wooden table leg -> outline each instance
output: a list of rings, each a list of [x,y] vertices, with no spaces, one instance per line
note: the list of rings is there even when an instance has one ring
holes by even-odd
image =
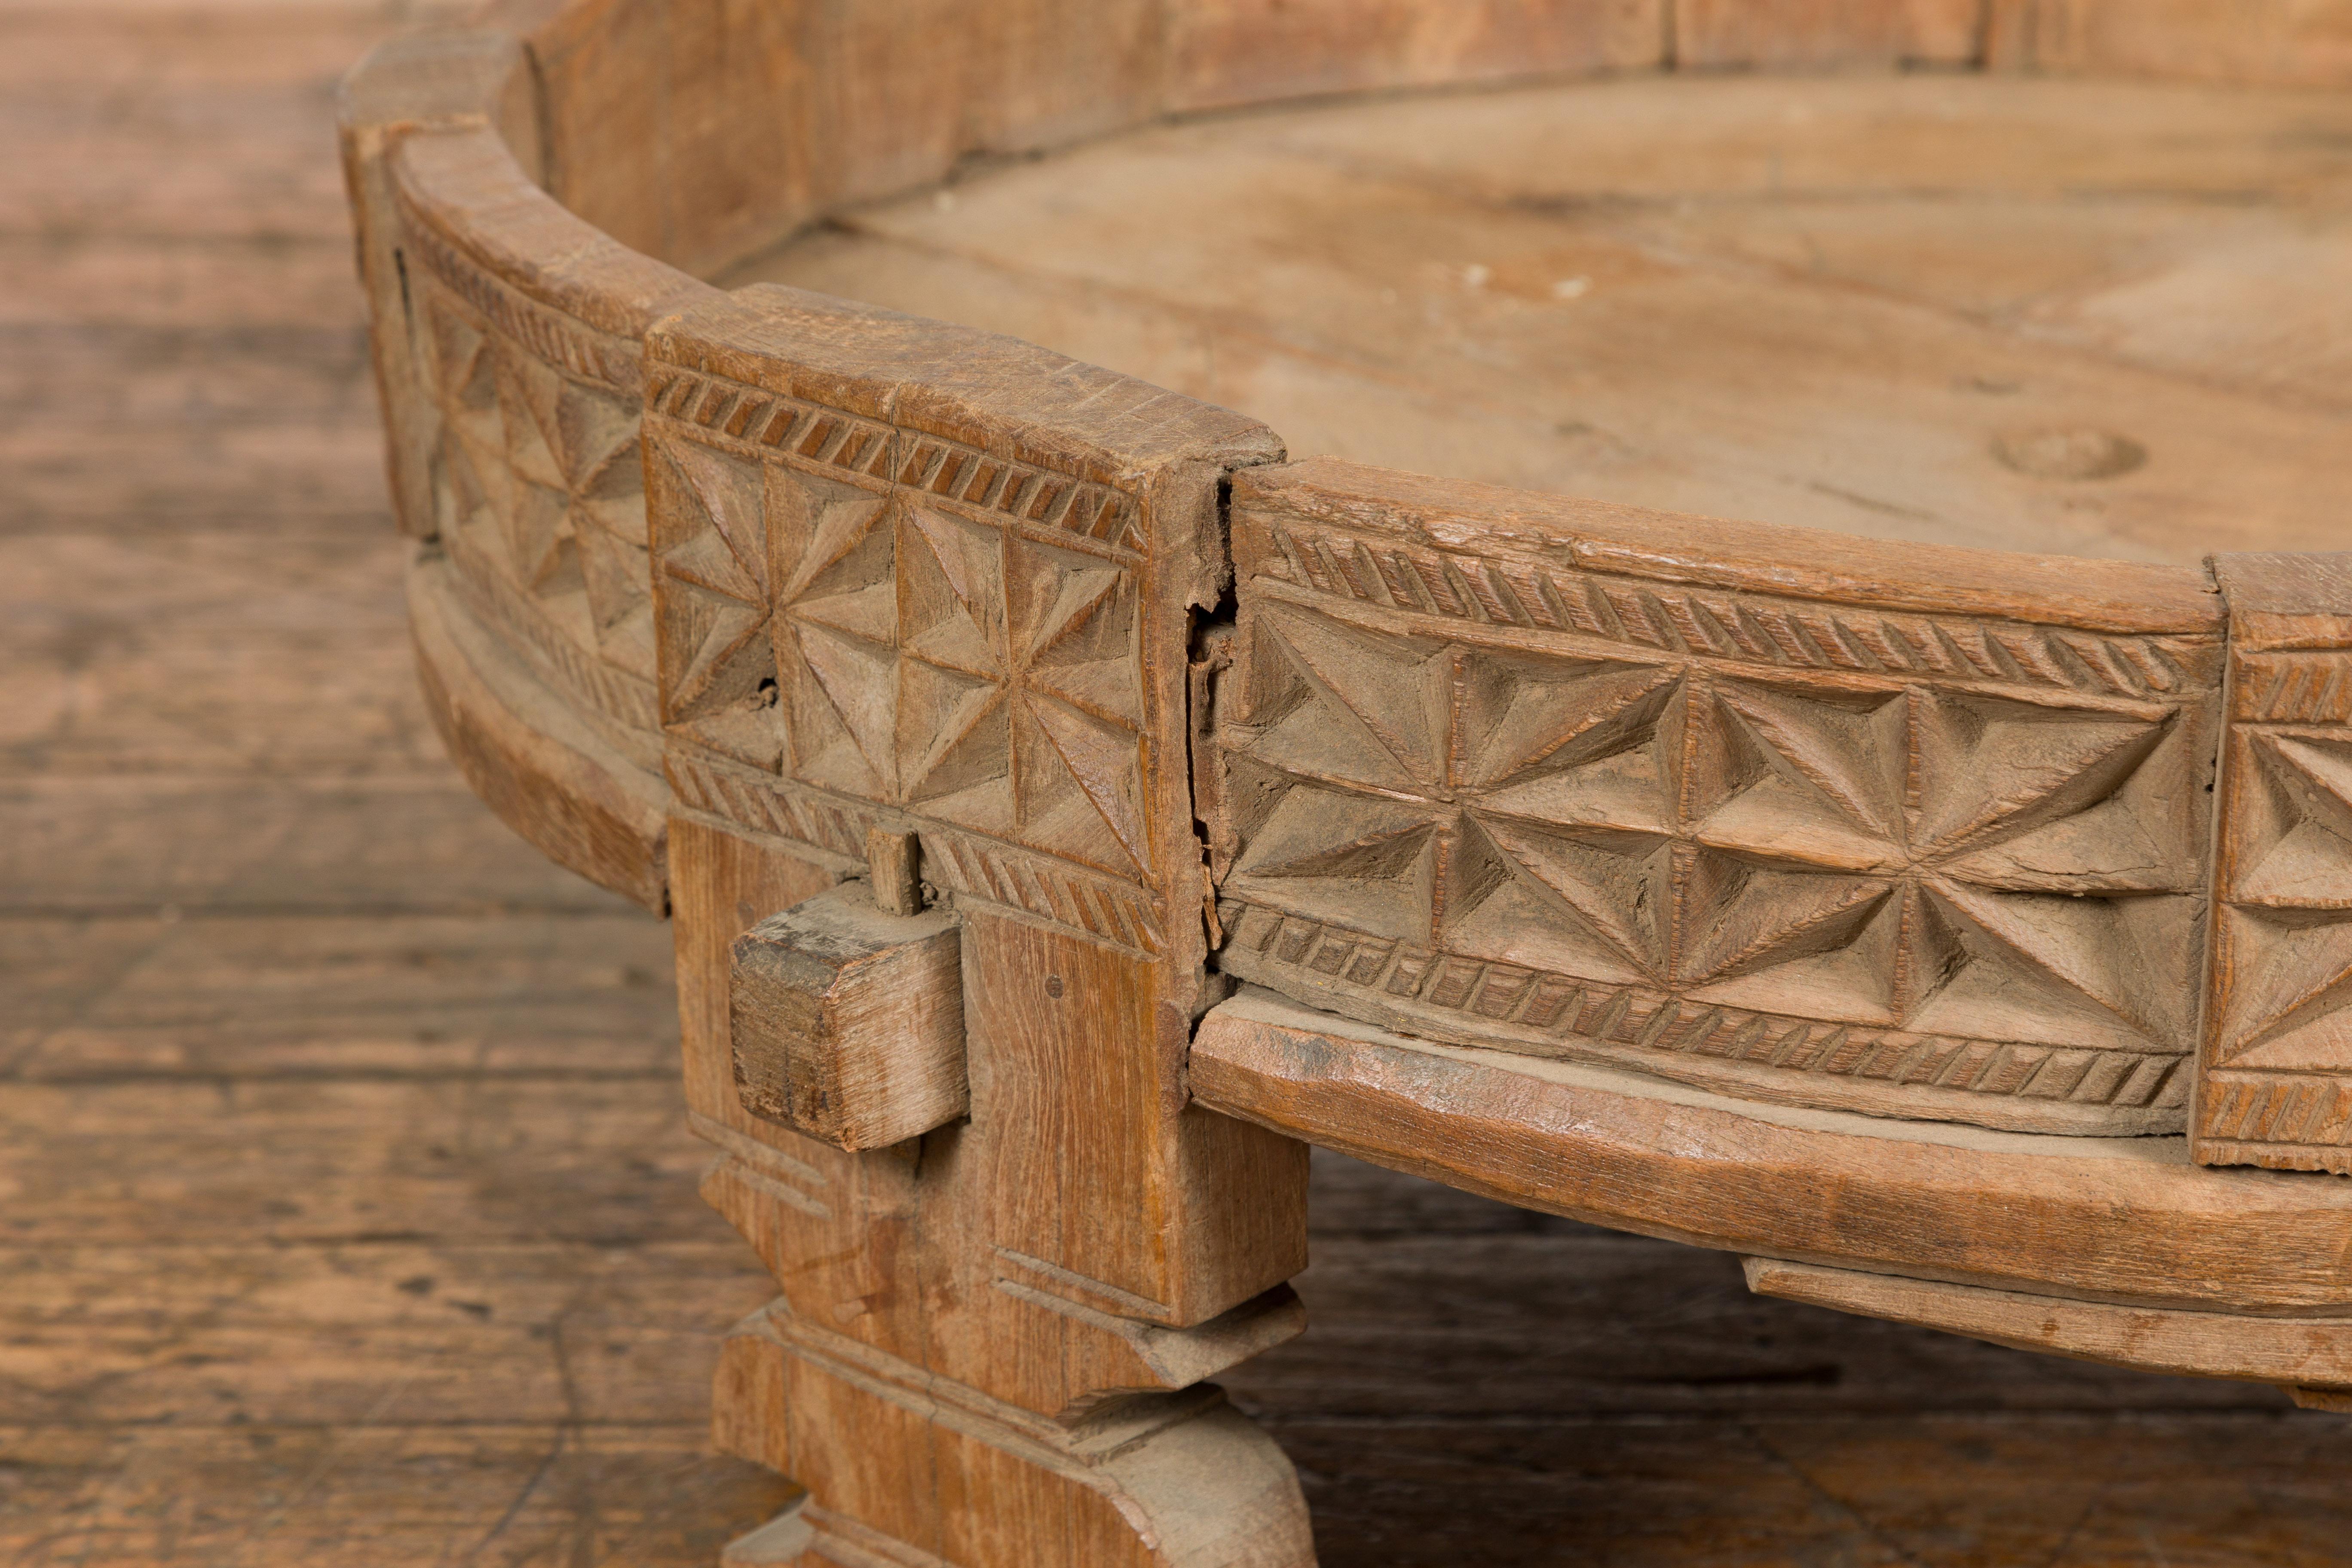
[[[721,1447],[771,1465],[809,1488],[808,1501],[735,1552],[735,1562],[1002,1564],[1308,1564],[1314,1560],[1302,1501],[1287,1458],[1201,1380],[1299,1331],[1304,1316],[1286,1284],[1262,1289],[1245,1269],[1297,1267],[1284,1248],[1303,1201],[1304,1149],[1196,1108],[1178,1109],[1137,1038],[1152,1028],[1158,966],[1001,912],[965,912],[972,1118],[884,1150],[850,1153],[748,1113],[738,1104],[728,1037],[727,983],[731,942],[761,919],[833,884],[842,869],[782,844],[683,816],[670,825],[688,1087],[699,1130],[719,1147],[703,1189],[775,1271],[782,1295],[730,1335],[717,1380],[715,1426]],[[1260,1194],[1255,1235],[1199,1212],[1236,1179]]]
[[[1215,503],[1224,472],[1276,450],[1258,426],[1006,340],[758,289],[673,316],[647,338],[646,480],[672,814],[668,848],[690,1108],[720,1152],[704,1189],[775,1271],[782,1295],[730,1339],[717,1386],[719,1441],[806,1485],[810,1499],[739,1558],[995,1567],[1305,1565],[1314,1557],[1302,1500],[1287,1458],[1202,1381],[1304,1327],[1286,1279],[1305,1265],[1305,1146],[1189,1103],[1184,1072],[1193,1018],[1220,994],[1206,970],[1201,850],[1189,788],[1188,649],[1196,609],[1214,604],[1223,560]],[[877,878],[892,908],[926,900],[955,921],[969,1118],[951,1121],[955,1084],[934,1043],[912,1053],[924,1089],[901,1105],[817,1110],[815,1089],[861,1010],[835,983],[858,962],[940,935],[919,921],[868,930],[839,895],[767,929],[741,962],[772,965],[743,994],[809,1022],[806,1057],[754,1043],[740,1081],[729,1018],[733,944],[757,923],[853,876]],[[907,984],[936,985],[936,966],[906,955]],[[877,1149],[876,1130],[932,1129]]]

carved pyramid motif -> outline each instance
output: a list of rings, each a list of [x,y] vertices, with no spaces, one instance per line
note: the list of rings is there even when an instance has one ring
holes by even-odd
[[[1441,954],[1770,1016],[2045,1047],[2174,1057],[2189,1048],[2193,1022],[2177,987],[2144,984],[2194,963],[2201,907],[2194,727],[2178,707],[1734,671],[1697,659],[1541,650],[1380,630],[1272,596],[1246,616],[1239,721],[1228,731],[1230,789],[1240,830],[1226,891],[1242,901]]]
[[[438,280],[417,278],[423,366],[437,424],[428,471],[437,529],[464,573],[501,606],[499,617],[522,634],[592,706],[632,729],[652,724],[656,661],[637,401],[620,390],[560,370],[497,330]]]
[[[2212,567],[2231,605],[2230,729],[2221,753],[2221,806],[2206,1026],[2194,1115],[2195,1152],[2200,1162],[2352,1173],[2352,555],[2221,555]]]
[[[656,500],[663,531],[665,683],[673,733],[796,782],[1134,879],[1153,871],[1145,820],[1139,614],[1132,558],[1120,543],[1093,548],[993,508],[895,484],[863,467],[726,453],[695,439],[668,439],[656,449],[672,479]],[[860,434],[856,451],[886,471],[888,437]]]
[[[2352,738],[2310,733],[2257,732],[2246,738],[2243,756],[2252,773],[2238,793],[2245,837],[2237,853],[2221,939],[2236,960],[2236,973],[2219,1022],[2215,1063],[2289,1071],[2352,1069]]]

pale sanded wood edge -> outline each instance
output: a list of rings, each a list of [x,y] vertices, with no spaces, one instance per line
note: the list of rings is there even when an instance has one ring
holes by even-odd
[[[1270,530],[1326,525],[1444,554],[1510,558],[1576,570],[1872,610],[1985,617],[2086,632],[2219,639],[2227,612],[2207,570],[2198,568],[2069,556],[2045,556],[1874,539],[1768,523],[1698,517],[1391,470],[1335,458],[1315,458],[1237,475],[1232,501],[1236,518],[1272,557],[1284,554]]]
[[[414,646],[427,708],[449,753],[472,788],[509,826],[557,863],[659,915],[667,914],[666,849],[667,792],[659,778],[638,768],[585,725],[534,675],[530,664],[480,626],[465,606],[446,561],[426,545],[408,570],[407,587]]]
[[[1250,989],[1208,1012],[1190,1059],[1190,1086],[1200,1103],[1328,1148],[1511,1204],[1690,1244],[1804,1262],[2087,1300],[2184,1310],[2315,1315],[2352,1311],[2352,1186],[2195,1168],[2180,1138],[2071,1139],[1761,1106],[1639,1075],[1408,1039]]]
[[[604,442],[614,473],[635,476],[642,331],[656,311],[710,289],[618,246],[559,206],[533,184],[497,106],[528,95],[529,74],[512,38],[477,32],[420,36],[377,52],[347,79],[342,97],[346,161],[360,224],[362,272],[372,300],[372,348],[385,414],[390,478],[404,531],[441,543],[452,595],[464,601],[472,635],[502,657],[474,661],[528,672],[529,700],[511,704],[520,729],[504,738],[488,728],[494,702],[453,706],[471,729],[444,726],[474,783],[507,821],[557,860],[657,911],[666,908],[661,847],[667,801],[651,671],[638,668],[501,565],[478,531],[456,526],[469,492],[452,468],[525,463],[512,433],[467,447],[446,320],[427,300],[449,300],[488,342],[478,374],[496,377],[509,426],[530,408],[561,450],[570,430]],[[625,525],[603,545],[603,582],[646,588]],[[582,474],[574,511],[614,489],[607,477]],[[520,471],[477,500],[519,505]],[[576,786],[580,796],[566,805],[553,796]]]
[[[2126,1307],[1748,1257],[1743,1260],[1747,1284],[1757,1294],[1970,1337],[2008,1347],[2161,1374],[2235,1379],[2352,1392],[2352,1317],[2288,1318]]]
[[[2212,868],[2212,922],[2191,1127],[2200,1163],[2352,1174],[2352,552],[2328,554],[2232,554],[2215,557],[2212,567],[2231,604],[2231,639]]]
[[[427,395],[411,344],[412,304],[387,154],[399,139],[422,127],[500,127],[491,134],[530,127],[526,143],[536,166],[539,99],[527,58],[516,38],[491,28],[403,35],[376,47],[353,66],[338,88],[336,110],[342,165],[354,223],[358,269],[370,310],[371,362],[387,439],[387,479],[402,531],[417,537],[429,537],[434,526],[427,456],[434,433]]]
[[[718,296],[719,291],[687,274],[628,247],[564,207],[530,179],[505,140],[486,124],[421,127],[398,140],[390,156],[406,224],[457,249],[473,265],[540,306],[625,343],[629,357],[635,359],[644,331],[659,315]]]

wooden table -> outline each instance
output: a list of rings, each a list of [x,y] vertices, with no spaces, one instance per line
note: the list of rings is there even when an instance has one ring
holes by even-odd
[[[7,492],[0,506],[11,740],[0,936],[15,1012],[5,1026],[8,1409],[0,1418],[0,1557],[42,1563],[544,1561],[699,1562],[782,1500],[764,1471],[709,1457],[702,1434],[717,1333],[770,1292],[763,1269],[693,1194],[705,1152],[681,1131],[666,931],[512,841],[441,761],[414,689],[325,106],[327,87],[380,26],[361,7],[165,14],[144,6],[11,16],[5,98],[23,155],[6,175]],[[1325,1563],[1549,1562],[2327,1563],[2343,1535],[2337,1426],[2263,1388],[2117,1373],[1751,1297],[1730,1259],[1524,1214],[1334,1159],[1315,1177],[1315,1266],[1298,1280],[1316,1330],[1223,1379],[1303,1469]]]

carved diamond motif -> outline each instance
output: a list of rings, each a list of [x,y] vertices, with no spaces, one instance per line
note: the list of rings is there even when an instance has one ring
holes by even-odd
[[[2232,858],[2232,883],[2222,916],[2221,940],[2239,957],[2220,1021],[2215,1063],[2281,1070],[2332,1070],[2352,1066],[2352,739],[2321,733],[2255,731],[2242,739],[2247,775],[2237,789],[2235,818],[2246,838]]]
[[[1416,946],[1601,983],[1643,984],[1700,1003],[1940,1034],[2136,1051],[2182,1049],[2193,1023],[2148,973],[2181,973],[2193,962],[2197,910],[2192,771],[2176,713],[2156,706],[2071,706],[1899,684],[1736,679],[1685,662],[1525,652],[1370,633],[1306,609],[1266,604],[1254,616],[1244,657],[1246,731],[1231,777],[1244,838],[1228,884],[1235,896]]]
[[[571,378],[486,331],[436,292],[427,292],[425,311],[427,365],[442,424],[434,461],[434,487],[444,532],[462,531],[578,640],[620,668],[649,679],[654,673],[646,513],[635,403]]]
[[[669,442],[656,452],[662,537],[654,542],[667,584],[661,649],[667,726],[718,752],[810,784],[913,812],[1130,877],[1150,871],[1143,805],[1139,605],[1131,570],[1115,560],[1031,539],[1018,528],[928,502],[921,494],[740,458],[694,442]]]

